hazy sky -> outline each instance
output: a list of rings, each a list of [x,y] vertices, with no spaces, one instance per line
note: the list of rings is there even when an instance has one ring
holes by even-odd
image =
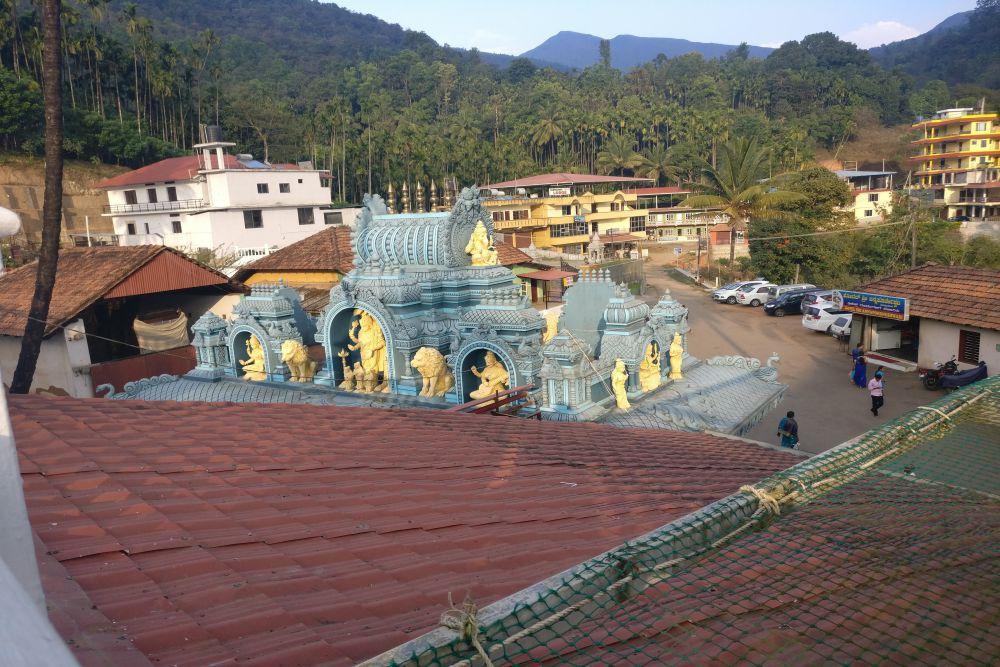
[[[337,4],[354,11],[372,14],[391,23],[426,33],[441,44],[517,55],[534,47],[562,29],[610,38],[620,34],[681,38],[697,41],[736,44],[742,41],[764,46],[779,46],[783,41],[796,40],[810,33],[830,31],[865,48],[921,34],[954,13],[974,8],[976,0],[633,0],[624,3],[605,0],[499,0],[492,2],[461,0],[337,0]]]

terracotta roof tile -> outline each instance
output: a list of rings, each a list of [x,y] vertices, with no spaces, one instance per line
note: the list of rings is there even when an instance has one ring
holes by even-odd
[[[692,433],[622,429],[588,424],[562,424],[440,412],[287,405],[157,403],[12,396],[10,402],[30,518],[45,547],[94,603],[153,663],[186,664],[243,661],[265,664],[349,664],[372,656],[434,627],[451,591],[459,600],[469,591],[480,605],[494,601],[798,461],[793,455],[733,440]]]
[[[893,276],[868,283],[860,287],[861,291],[910,298],[910,315],[987,329],[1000,330],[1000,270],[959,266],[944,266],[928,264]]]
[[[199,263],[168,247],[151,245],[132,246],[107,246],[60,249],[56,277],[45,335],[51,334],[59,326],[73,319],[93,303],[151,263],[162,254],[169,254],[194,272],[183,277],[185,284],[227,284],[229,279],[212,269]],[[24,330],[35,286],[37,262],[33,262],[9,272],[0,278],[0,335],[20,336]],[[152,292],[175,288],[160,280],[162,286],[155,285],[157,276],[151,276],[151,281],[143,281],[145,291]],[[177,263],[172,259],[169,272],[176,276]]]

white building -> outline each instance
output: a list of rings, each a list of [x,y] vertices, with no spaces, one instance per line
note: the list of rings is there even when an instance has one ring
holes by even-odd
[[[322,229],[324,224],[351,223],[357,209],[332,210],[330,204],[328,172],[289,164],[272,165],[255,160],[249,155],[231,156],[225,152],[233,143],[215,142],[196,145],[196,155],[167,159],[103,181],[97,186],[107,190],[108,200],[104,215],[111,218],[119,245],[164,245],[188,252],[207,248],[217,255],[260,255],[295,242]]]
[[[887,171],[866,171],[854,169],[841,169],[834,172],[838,177],[850,185],[853,204],[843,209],[853,213],[857,224],[883,222],[885,215],[892,212],[893,178],[895,172]]]

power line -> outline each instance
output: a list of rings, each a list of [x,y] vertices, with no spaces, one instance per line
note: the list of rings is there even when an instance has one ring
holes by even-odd
[[[792,235],[788,235],[748,238],[748,242],[753,241],[778,240],[826,235],[864,231],[899,225],[910,224],[909,220],[900,222],[886,223],[862,227],[858,226],[845,229],[824,231]]]

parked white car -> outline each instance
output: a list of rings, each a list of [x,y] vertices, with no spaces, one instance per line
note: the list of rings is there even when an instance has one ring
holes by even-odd
[[[802,325],[806,328],[816,331],[829,332],[833,324],[841,317],[851,317],[851,313],[841,310],[837,310],[835,304],[828,302],[820,302],[803,309]]]
[[[764,284],[749,285],[739,289],[736,295],[737,304],[745,305],[755,307],[760,306],[768,300],[768,290],[775,285],[769,283],[762,283]]]
[[[836,317],[837,318],[829,328],[828,330],[831,335],[840,338],[846,338],[850,336],[852,321],[852,313],[844,313]]]
[[[748,286],[752,286],[768,284],[766,280],[758,279],[758,280],[734,282],[723,286],[717,289],[712,293],[712,297],[716,302],[733,304],[737,303],[737,295],[740,289]]]

